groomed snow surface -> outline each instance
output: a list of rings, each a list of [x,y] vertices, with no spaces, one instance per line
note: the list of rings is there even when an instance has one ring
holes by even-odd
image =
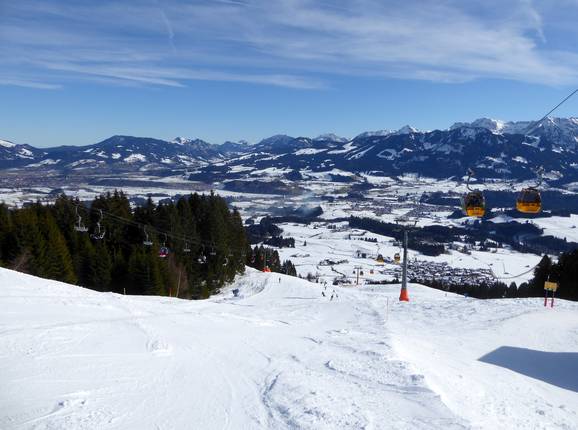
[[[335,289],[338,298],[321,297],[324,286],[281,275],[260,273],[250,269],[221,294],[203,302],[161,297],[126,296],[96,292],[0,268],[0,428],[5,429],[364,429],[478,429],[576,429],[578,424],[578,303],[557,301],[554,308],[544,308],[540,299],[475,300],[410,284],[410,303],[398,302],[399,285]],[[233,297],[232,288],[240,289],[239,298]],[[335,287],[327,286],[329,296]]]

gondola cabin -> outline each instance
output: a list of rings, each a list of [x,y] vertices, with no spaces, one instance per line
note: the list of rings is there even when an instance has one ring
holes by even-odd
[[[160,248],[159,253],[159,257],[162,258],[166,258],[169,254],[169,250],[168,248],[163,246],[163,247]]]
[[[401,260],[400,254],[399,253],[395,253],[394,255],[394,259],[395,263],[399,264]]]
[[[385,261],[382,255],[380,254],[378,254],[375,261],[379,264],[383,264]]]
[[[481,191],[474,190],[469,192],[463,196],[462,201],[462,208],[465,215],[469,217],[483,217],[485,214],[485,199]]]
[[[524,213],[531,214],[535,214],[540,212],[542,208],[541,196],[538,190],[534,188],[524,188],[519,194],[516,201],[516,207],[519,212]]]

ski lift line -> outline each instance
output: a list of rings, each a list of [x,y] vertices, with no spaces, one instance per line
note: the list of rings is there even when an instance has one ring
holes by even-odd
[[[536,265],[525,271],[521,273],[514,276],[502,277],[497,277],[493,271],[494,270],[490,268],[490,271],[495,279],[498,280],[505,280],[518,278],[524,275],[529,273],[539,266],[540,262],[539,261]]]
[[[578,89],[576,89],[553,108],[541,118],[537,121],[534,122],[530,124],[526,130],[524,130],[523,134],[525,135],[529,133],[534,130],[539,123],[545,119],[552,113],[568,100],[575,94],[578,92]]]
[[[523,272],[513,276],[502,277],[498,277],[494,272],[492,267],[487,263],[484,262],[473,255],[470,256],[475,260],[478,261],[487,265],[489,270],[495,280],[505,280],[518,278],[524,275],[529,273],[539,266],[540,262],[539,262],[535,265],[529,269]]]
[[[116,221],[121,222],[127,225],[130,225],[150,231],[155,232],[159,235],[164,235],[168,238],[203,246],[213,249],[224,251],[213,242],[203,241],[205,240],[174,234],[154,227],[148,224],[141,223],[123,218],[103,210],[99,210],[99,212]],[[88,212],[88,208],[81,204],[71,203],[73,205],[78,208],[79,207]]]

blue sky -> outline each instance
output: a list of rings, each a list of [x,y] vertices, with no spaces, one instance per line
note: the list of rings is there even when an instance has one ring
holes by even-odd
[[[254,141],[277,133],[310,136],[331,132],[350,137],[364,131],[400,127],[406,124],[422,129],[445,128],[458,121],[470,121],[483,116],[508,120],[537,119],[578,85],[578,0],[537,1],[523,0],[450,1],[308,0],[176,0],[88,1],[0,0],[0,138],[40,146],[92,144],[117,133],[170,139],[177,136],[198,137],[214,143],[243,139]],[[572,99],[555,114],[559,116],[578,116],[578,98]]]

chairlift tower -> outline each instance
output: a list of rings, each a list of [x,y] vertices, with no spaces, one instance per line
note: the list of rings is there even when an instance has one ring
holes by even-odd
[[[407,289],[407,272],[408,250],[408,231],[413,228],[414,228],[417,223],[417,219],[413,220],[407,217],[400,217],[395,220],[398,225],[403,232],[403,251],[402,274],[402,282],[399,301],[409,301],[409,297]]]
[[[359,286],[359,282],[360,272],[362,270],[362,266],[358,265],[357,264],[354,268],[356,276],[356,285]]]

